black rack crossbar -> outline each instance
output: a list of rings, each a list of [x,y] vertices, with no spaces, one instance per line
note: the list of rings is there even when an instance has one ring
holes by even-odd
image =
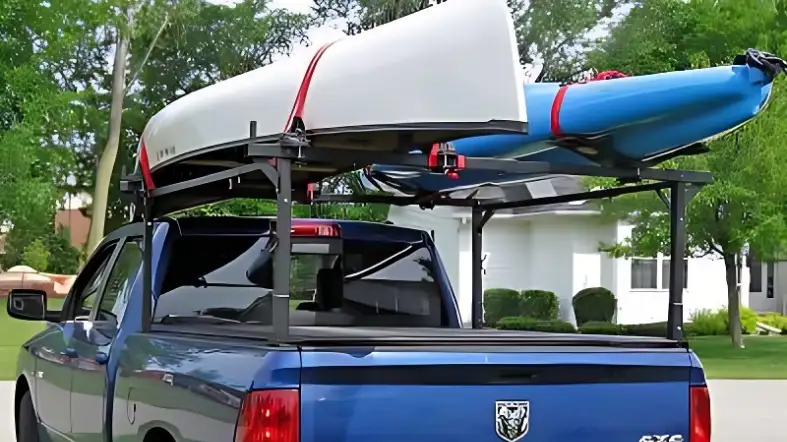
[[[374,164],[416,168],[428,172],[455,175],[466,169],[492,170],[502,174],[565,175],[617,178],[623,186],[574,194],[516,200],[477,199],[472,191],[470,197],[454,198],[442,191],[414,196],[367,195],[322,195],[312,202],[375,203],[429,207],[437,205],[468,207],[472,209],[472,327],[483,328],[482,245],[483,227],[497,210],[555,204],[581,200],[599,199],[640,192],[669,190],[671,200],[665,200],[670,209],[671,241],[671,256],[685,255],[686,245],[685,213],[687,204],[700,187],[713,181],[710,173],[705,172],[643,168],[616,168],[588,165],[576,165],[521,161],[508,159],[465,157],[457,154],[449,143],[436,145],[427,153],[408,153],[405,148],[399,153],[366,150],[313,147],[301,133],[284,134],[278,142],[270,143],[249,142],[246,146],[246,156],[250,163],[227,170],[149,190],[145,189],[141,176],[135,175],[121,179],[121,192],[134,195],[137,208],[136,216],[144,222],[143,287],[142,331],[149,331],[152,323],[152,266],[153,206],[157,198],[260,172],[272,183],[276,190],[277,212],[274,227],[278,242],[274,255],[272,310],[273,341],[289,342],[289,301],[293,188],[292,169],[294,164],[325,164],[338,171],[356,170]],[[670,275],[668,322],[668,338],[682,341],[684,268],[681,260],[673,259],[670,263]],[[243,197],[255,197],[254,189],[244,189]],[[250,140],[255,138],[256,123],[251,122]],[[522,181],[505,187],[527,184]]]
[[[701,184],[710,184],[713,180],[709,172],[647,168],[620,168],[591,165],[564,164],[535,161],[523,161],[511,159],[473,157],[462,157],[464,164],[460,169],[488,170],[506,174],[559,175],[571,175],[593,177],[608,177],[635,182],[645,180],[669,181]],[[247,156],[251,158],[285,158],[298,162],[306,162],[310,164],[327,164],[331,165],[346,164],[356,169],[375,164],[409,167],[436,171],[437,166],[433,164],[435,156],[451,156],[450,152],[433,152],[429,154],[417,153],[397,153],[339,149],[311,148],[307,145],[290,143],[290,145],[282,144],[258,143],[247,146]],[[450,164],[450,160],[438,158],[438,162]]]

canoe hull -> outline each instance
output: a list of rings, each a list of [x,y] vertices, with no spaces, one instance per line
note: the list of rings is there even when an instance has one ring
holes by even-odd
[[[152,118],[142,136],[150,168],[154,171],[170,163],[177,163],[212,150],[217,151],[250,139],[250,122],[256,122],[256,138],[276,137],[289,128],[293,107],[311,63],[315,61],[302,116],[305,127],[315,145],[345,148],[391,150],[396,149],[399,135],[406,134],[419,144],[460,137],[508,132],[521,133],[527,124],[525,97],[520,93],[523,79],[512,18],[504,0],[454,0],[427,9],[358,35],[338,40],[317,57],[320,47],[302,56],[280,61],[189,94],[170,104]]]

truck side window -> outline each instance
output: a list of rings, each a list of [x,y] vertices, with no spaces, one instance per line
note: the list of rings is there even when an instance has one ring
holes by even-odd
[[[115,247],[114,243],[101,250],[86,264],[85,268],[78,278],[75,285],[75,290],[76,304],[74,312],[74,317],[86,317],[90,314],[97,299],[100,286],[108,270],[108,265]],[[79,280],[83,275],[87,278],[83,283]]]
[[[124,243],[115,263],[108,277],[98,310],[96,320],[107,320],[115,322],[119,325],[125,312],[131,291],[142,262],[142,253],[139,238],[134,238]]]

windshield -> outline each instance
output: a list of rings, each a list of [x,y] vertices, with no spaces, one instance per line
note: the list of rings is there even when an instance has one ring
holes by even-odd
[[[422,242],[415,243],[359,240],[342,240],[342,254],[312,253],[319,249],[302,243],[294,245],[291,261],[290,318],[292,325],[423,327],[446,327],[440,288],[433,276],[433,261],[429,251]],[[266,324],[271,324],[272,260],[267,260],[261,272],[254,271],[254,283],[248,278],[248,270],[268,244],[268,237],[240,236],[190,235],[179,238],[173,243],[160,298],[157,303],[155,317],[160,320],[168,316],[208,315],[236,321]]]

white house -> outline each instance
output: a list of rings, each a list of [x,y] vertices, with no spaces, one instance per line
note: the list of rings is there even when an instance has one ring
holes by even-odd
[[[560,299],[562,319],[575,322],[570,300],[581,289],[600,286],[610,289],[618,299],[617,322],[625,324],[666,321],[668,303],[669,257],[622,259],[612,258],[598,249],[601,242],[610,244],[623,241],[631,232],[632,227],[602,217],[594,206],[585,201],[541,207],[500,211],[485,225],[483,238],[484,264],[483,288],[541,289],[555,292]],[[392,207],[388,218],[393,223],[433,231],[437,246],[458,296],[463,319],[469,322],[471,309],[471,259],[470,212],[464,208],[438,207],[432,210],[422,210],[416,207]],[[699,309],[715,309],[727,305],[724,263],[720,257],[686,258],[687,274],[684,296],[684,319],[688,320],[693,312]],[[742,303],[756,310],[784,312],[787,298],[780,292],[787,288],[787,268],[782,263],[762,265],[755,261],[742,273]],[[580,181],[574,177],[559,177],[527,185],[532,196],[576,193],[582,191]]]

